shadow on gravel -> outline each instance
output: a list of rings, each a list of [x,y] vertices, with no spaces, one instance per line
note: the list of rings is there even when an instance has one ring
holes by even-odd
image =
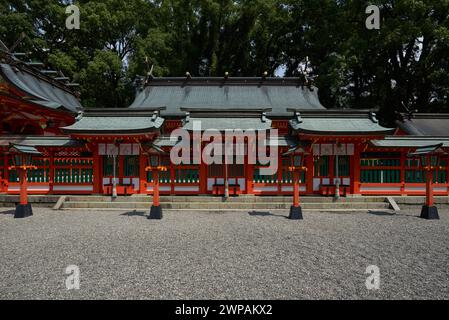
[[[399,216],[407,217],[418,218],[420,219],[419,215],[409,214],[403,212],[403,211],[398,212],[394,212],[376,211],[368,211],[368,215],[369,214],[380,216],[396,216],[401,217]]]
[[[368,211],[368,214],[376,215],[381,216],[396,216],[397,214],[393,212],[379,211],[370,211],[372,210]]]
[[[262,216],[260,217],[271,216],[280,217],[288,219],[288,217],[283,215],[275,214],[274,214],[270,212],[254,211],[252,211],[248,213],[250,216]]]
[[[136,216],[139,217],[146,217],[147,213],[145,212],[138,211],[134,210],[135,211],[126,212],[122,214],[121,215],[121,216],[136,217]]]
[[[0,215],[13,215],[15,214],[15,210],[9,210],[5,211],[0,211]]]

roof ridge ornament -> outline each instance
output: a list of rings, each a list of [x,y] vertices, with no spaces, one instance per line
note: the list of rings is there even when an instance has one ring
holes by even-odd
[[[151,116],[151,121],[154,122],[156,121],[159,115],[159,111],[157,109],[155,112],[154,110],[152,117]]]
[[[296,119],[297,123],[303,123],[303,120],[301,116],[300,112],[296,111],[295,114]]]
[[[78,113],[75,119],[76,123],[77,122],[82,119],[84,115],[84,111],[78,111]]]
[[[414,113],[416,113],[419,111],[415,109],[416,110],[410,110],[412,109],[408,108],[404,102],[405,101],[401,101],[401,104],[405,110],[406,111],[405,115],[409,121],[410,120],[413,118],[414,118]]]
[[[378,121],[377,116],[375,112],[370,112],[369,115],[370,120],[374,123],[379,123],[379,119]]]

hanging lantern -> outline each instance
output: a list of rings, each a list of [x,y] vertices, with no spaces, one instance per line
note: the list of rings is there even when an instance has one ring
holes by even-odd
[[[293,157],[293,166],[296,167],[303,167],[304,158],[302,154],[295,154]]]
[[[153,167],[158,167],[160,164],[160,159],[159,155],[155,154],[150,154],[149,158],[150,162],[150,166]]]

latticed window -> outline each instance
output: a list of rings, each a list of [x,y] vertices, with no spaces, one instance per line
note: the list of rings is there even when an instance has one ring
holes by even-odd
[[[34,183],[45,183],[49,182],[50,176],[50,168],[49,170],[50,162],[50,158],[34,158],[31,163],[38,168],[31,170],[32,169],[27,170],[27,182]],[[9,182],[19,182],[19,175],[16,170],[11,170],[9,173]],[[12,159],[9,159],[9,166],[13,165]]]
[[[423,171],[420,165],[420,159],[406,159],[405,182],[408,183],[424,183],[426,179],[425,175],[425,171]],[[447,159],[440,159],[440,168],[435,169],[433,181],[435,183],[447,183]]]
[[[171,183],[171,165],[170,158],[168,157],[162,157],[161,160],[161,165],[166,167],[167,169],[167,171],[165,171],[159,172],[159,182],[162,183]]]
[[[139,172],[140,162],[139,156],[124,156],[123,162],[124,166],[124,176],[127,177],[137,177],[139,176]]]
[[[208,165],[208,177],[224,177],[224,165],[222,164],[212,164]]]
[[[329,156],[318,156],[314,158],[314,176],[317,177],[325,177],[329,176],[329,171],[330,161]]]
[[[199,183],[199,170],[197,166],[188,166],[190,167],[182,168],[175,168],[175,183],[188,184],[194,184]]]
[[[277,183],[278,181],[278,177],[277,173],[273,175],[266,175],[262,174],[261,170],[263,170],[263,168],[255,168],[254,171],[253,181],[256,183]]]
[[[280,182],[284,184],[292,184],[293,182],[293,173],[289,169],[292,165],[292,158],[290,157],[285,157],[281,159],[281,163]],[[305,171],[301,171],[300,176],[300,183],[305,183],[306,176],[306,172]]]
[[[340,156],[342,155],[338,156],[338,175],[341,177],[349,177],[350,175],[350,157],[348,156]],[[335,176],[337,173],[337,162],[335,159],[334,164],[334,170]]]
[[[112,156],[104,156],[103,159],[103,176],[106,177],[113,177],[114,175],[114,160]],[[118,175],[118,163],[119,161],[118,156],[115,160],[115,174]]]
[[[269,165],[263,165],[259,162],[257,162],[254,168],[253,178],[253,182],[256,183],[278,183],[278,171],[274,174],[270,175],[262,174],[263,173],[262,169],[269,169]]]
[[[94,178],[93,175],[93,158],[55,158],[54,161],[55,170],[54,179],[54,183],[73,184],[88,183],[92,183]]]
[[[164,184],[172,183],[181,184],[198,184],[200,179],[199,174],[199,165],[188,165],[172,166],[169,157],[161,157],[161,165],[166,167],[168,171],[159,171],[159,183]],[[151,171],[147,171],[147,182],[153,182],[153,175]],[[175,178],[172,181],[172,171]]]
[[[244,175],[244,165],[242,164],[232,164],[228,165],[228,176],[231,178],[243,177]]]
[[[360,181],[364,183],[401,183],[401,155],[398,153],[362,153],[360,163],[361,164]]]

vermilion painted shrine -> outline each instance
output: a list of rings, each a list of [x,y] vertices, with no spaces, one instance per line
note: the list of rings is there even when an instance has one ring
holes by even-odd
[[[222,78],[154,78],[149,76],[137,93],[134,101],[127,109],[83,109],[75,92],[61,79],[53,78],[14,57],[2,57],[0,75],[0,193],[19,194],[19,179],[15,170],[11,170],[12,158],[8,151],[10,143],[34,147],[43,154],[33,159],[36,169],[28,171],[28,192],[34,194],[112,194],[112,178],[116,177],[118,195],[151,194],[153,189],[152,173],[145,170],[149,158],[142,152],[144,146],[150,144],[157,149],[167,151],[160,161],[168,170],[159,173],[160,193],[165,194],[219,194],[223,191],[214,187],[223,184],[227,176],[231,194],[278,195],[291,195],[293,191],[292,173],[289,169],[295,154],[303,154],[307,171],[302,173],[300,189],[301,194],[333,195],[336,191],[336,178],[340,179],[340,194],[345,195],[353,194],[370,195],[425,195],[424,174],[418,158],[406,157],[410,152],[418,147],[443,143],[443,148],[449,147],[449,114],[398,114],[397,128],[386,128],[380,125],[373,112],[360,110],[327,110],[318,99],[317,88],[305,85],[300,78],[235,78],[226,76]],[[275,176],[260,175],[261,164],[219,165],[175,165],[170,162],[169,151],[177,143],[168,138],[174,129],[183,128],[191,131],[193,120],[201,121],[202,129],[247,129],[264,130],[275,128],[279,130],[279,168]],[[434,176],[434,193],[448,196],[448,156],[444,155]]]

